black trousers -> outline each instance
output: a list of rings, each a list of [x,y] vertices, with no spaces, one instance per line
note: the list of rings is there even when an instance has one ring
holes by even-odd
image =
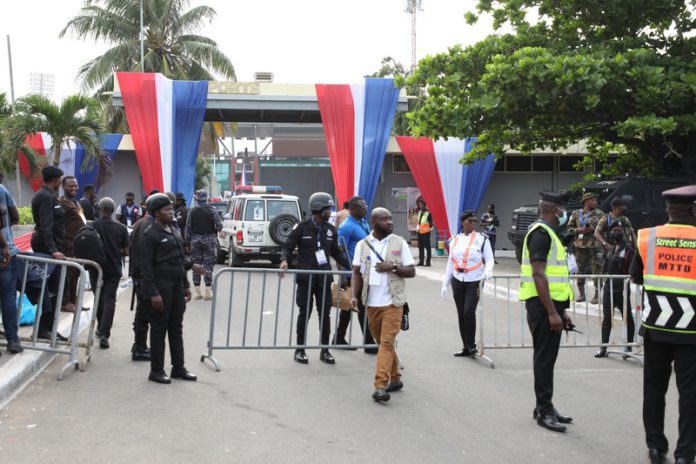
[[[97,312],[98,330],[101,335],[109,338],[115,312],[116,298],[118,288],[120,280],[120,276],[103,276],[103,283],[97,305]],[[95,291],[97,284],[95,275],[90,274],[90,283],[93,291]]]
[[[541,415],[552,414],[554,406],[552,402],[553,394],[554,367],[558,354],[561,337],[561,333],[556,333],[551,330],[547,312],[539,298],[535,297],[526,301],[527,319],[533,340],[533,356],[534,388],[536,399],[536,407]],[[565,312],[564,306],[568,303],[554,302],[558,313],[562,320]]]
[[[57,299],[57,293],[59,288],[61,269],[57,267],[47,280],[44,292],[43,301],[41,302],[42,312],[39,323],[39,330],[44,331],[52,331],[54,323],[55,312]],[[39,305],[40,289],[35,289],[27,290],[27,296],[34,305]],[[64,292],[67,291],[67,287],[64,287]],[[60,311],[60,306],[57,311]]]
[[[150,325],[151,363],[151,370],[155,372],[164,370],[165,344],[165,338],[168,338],[172,365],[174,369],[180,369],[184,367],[183,323],[183,318],[186,306],[183,286],[179,285],[170,287],[160,287],[161,296],[163,300],[163,306],[161,310],[154,310],[149,301],[145,298],[145,306]]]
[[[310,316],[312,311],[313,301],[316,302],[317,310],[319,317],[319,324],[321,335],[321,344],[328,345],[330,340],[330,333],[331,329],[330,316],[332,301],[330,282],[324,281],[323,276],[317,276],[309,281],[297,281],[296,302],[299,308],[296,331],[297,337],[297,345],[306,345],[306,330]]]
[[[369,326],[367,323],[365,306],[359,298],[358,303],[358,318],[362,333],[363,333],[363,340],[364,344],[369,345],[376,343],[370,332]],[[352,311],[341,310],[339,313],[339,323],[336,332],[336,337],[337,341],[346,338],[346,334],[349,327],[352,315]]]
[[[461,282],[454,277],[451,282],[454,300],[457,308],[459,329],[464,348],[471,349],[476,348],[475,333],[476,335],[476,310],[479,300],[479,281],[471,282]]]
[[[136,293],[136,302],[134,319],[133,323],[134,339],[134,348],[139,351],[147,350],[147,341],[149,326],[149,322],[141,292],[142,290],[140,280],[134,279],[134,290]]]
[[[612,323],[614,308],[618,308],[623,316],[625,299],[623,291],[623,282],[619,281],[620,283],[614,283],[613,290],[613,295],[608,281],[604,284],[602,300],[603,308],[602,333],[602,343],[608,343],[612,327]],[[634,317],[630,305],[627,311],[627,342],[632,343],[634,339],[635,328]],[[628,297],[630,300],[630,286],[628,289]]]
[[[661,343],[650,340],[650,333],[645,335],[644,366],[643,419],[646,435],[646,443],[649,448],[654,448],[666,452],[668,448],[668,441],[664,434],[665,399],[673,364],[679,396],[679,419],[678,423],[679,437],[674,453],[675,459],[679,457],[693,458],[696,454],[696,346]]]
[[[430,265],[431,257],[431,233],[429,232],[424,234],[418,233],[418,241],[419,257],[418,264],[423,265],[424,263],[424,254],[428,254],[425,263]]]

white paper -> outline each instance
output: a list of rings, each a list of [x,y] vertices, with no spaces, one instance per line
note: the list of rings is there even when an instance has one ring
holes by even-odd
[[[328,263],[326,256],[323,249],[321,249],[316,251],[316,256],[317,262],[319,265],[323,265]]]

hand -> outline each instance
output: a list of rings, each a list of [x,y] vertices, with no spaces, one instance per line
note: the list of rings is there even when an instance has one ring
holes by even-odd
[[[489,280],[493,278],[493,276],[492,272],[484,272],[483,277],[484,280]]]
[[[564,327],[563,320],[562,322],[561,318],[558,313],[554,311],[553,313],[549,314],[548,318],[551,330],[556,333],[561,333]]]
[[[161,296],[159,295],[155,295],[157,296],[152,296],[150,299],[150,303],[153,309],[159,311],[163,309],[163,301]],[[190,291],[189,293],[189,299],[190,297]]]
[[[191,246],[190,245],[186,245],[185,248],[185,253],[187,254],[191,254],[192,250]]]
[[[392,268],[392,264],[388,262],[384,261],[377,263],[375,266],[376,271],[381,273],[386,272],[391,272]]]
[[[280,271],[284,271],[288,269],[288,264],[286,260],[281,260],[279,267]],[[284,278],[285,274],[286,273],[282,272],[280,274],[280,278]]]
[[[447,298],[448,293],[447,286],[445,285],[443,285],[441,289],[441,295],[443,300],[446,300]]]
[[[8,266],[10,262],[11,259],[9,251],[9,247],[5,247],[3,248],[2,249],[2,258],[0,261],[0,268],[4,268]]]
[[[195,263],[193,264],[192,265],[192,271],[202,276],[203,275],[205,275],[205,269],[202,265]]]
[[[572,321],[570,317],[567,313],[568,312],[564,312],[563,319],[564,329],[566,329],[566,330],[572,325]]]
[[[56,251],[57,252],[52,253],[52,256],[56,259],[61,260],[65,260],[66,258],[64,254],[60,252]]]
[[[602,245],[605,251],[608,252],[611,248],[611,246],[605,241]]]
[[[186,303],[190,302],[191,298],[191,292],[189,288],[186,288],[184,291],[185,301]]]
[[[351,310],[357,312],[358,310],[358,299],[354,297],[351,297],[350,304]]]

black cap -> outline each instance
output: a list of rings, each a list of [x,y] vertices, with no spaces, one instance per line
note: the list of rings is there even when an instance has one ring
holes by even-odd
[[[182,192],[178,192],[175,194],[175,198],[178,200],[185,200],[184,194]]]
[[[559,205],[567,205],[568,201],[570,197],[570,193],[566,191],[559,192],[555,192],[543,190],[538,193],[541,195],[541,200],[545,201]]]
[[[57,178],[62,177],[64,173],[58,166],[48,165],[42,169],[42,176],[44,180],[49,180]]]
[[[148,197],[149,196],[156,194],[161,193],[160,190],[156,189],[152,189],[149,193]]]
[[[460,222],[465,220],[471,217],[476,217],[476,213],[472,210],[466,210],[462,212],[460,216]]]
[[[693,204],[696,200],[696,185],[690,185],[681,187],[664,191],[662,195],[665,199],[667,203],[678,204]]]
[[[152,195],[147,198],[146,206],[148,211],[153,214],[156,211],[163,207],[171,204],[172,203],[167,194],[157,193]]]
[[[611,207],[613,208],[621,206],[626,206],[629,204],[628,203],[625,199],[620,197],[615,197],[611,202]]]

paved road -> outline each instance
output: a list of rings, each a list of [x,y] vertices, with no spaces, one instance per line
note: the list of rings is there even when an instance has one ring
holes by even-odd
[[[580,463],[647,463],[641,420],[642,369],[635,363],[612,359],[594,360],[592,348],[564,349],[557,364],[555,405],[564,413],[573,415],[576,421],[565,436],[545,431],[532,420],[533,397],[530,349],[491,351],[497,369],[493,370],[480,362],[451,356],[460,346],[453,302],[439,299],[440,283],[431,278],[444,267],[439,260],[426,276],[408,282],[412,315],[411,330],[399,336],[399,353],[404,362],[404,389],[384,405],[371,401],[374,357],[359,351],[333,351],[338,363],[331,367],[319,362],[316,350],[309,353],[310,365],[293,363],[291,350],[220,351],[221,373],[199,362],[209,332],[209,303],[198,300],[189,305],[184,321],[188,368],[200,375],[197,383],[176,381],[167,387],[147,381],[148,364],[130,362],[132,313],[127,310],[130,294],[126,291],[119,302],[111,350],[97,350],[86,373],[70,372],[62,382],[55,381],[56,362],[0,413],[0,463],[56,462],[147,463],[195,462],[218,463],[240,462],[289,463],[421,462]],[[667,430],[671,443],[676,442],[676,399],[673,385],[668,399]],[[316,338],[316,321],[312,319],[309,333]],[[291,295],[284,292],[281,301],[289,303]]]

